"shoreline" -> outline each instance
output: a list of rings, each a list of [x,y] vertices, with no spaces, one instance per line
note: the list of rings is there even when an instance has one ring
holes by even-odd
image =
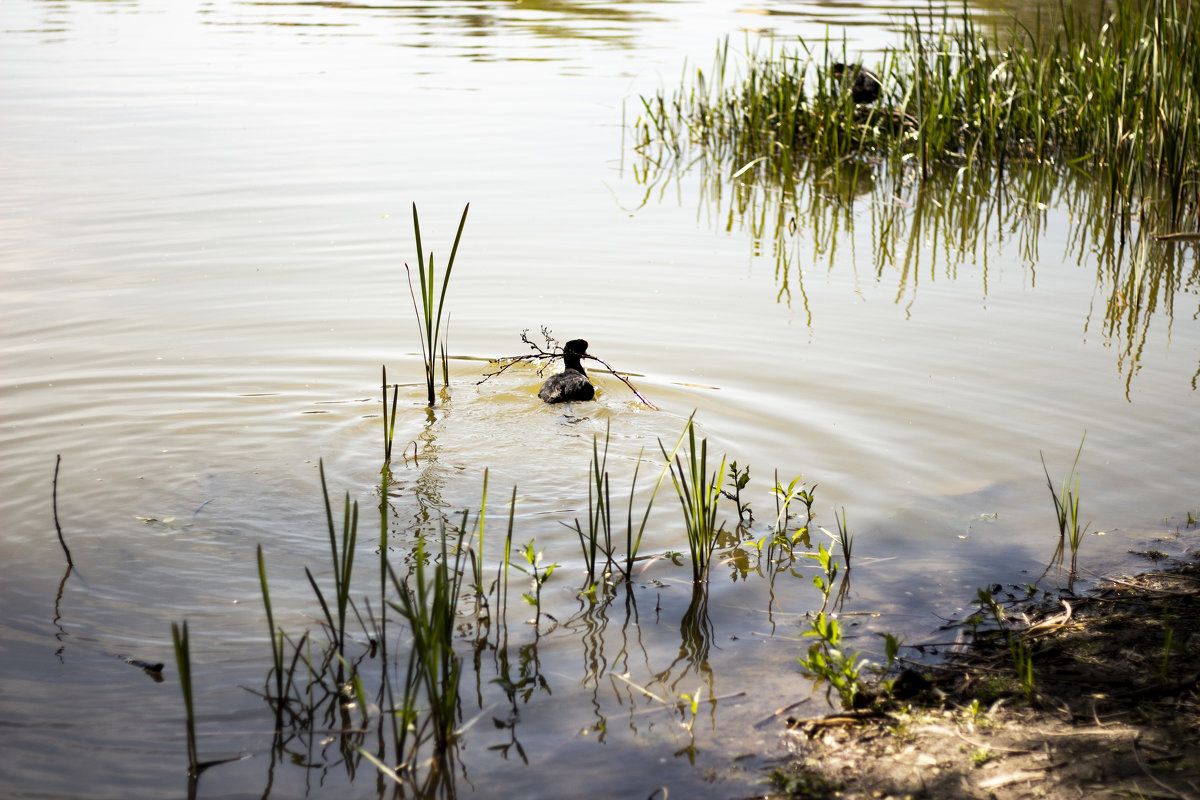
[[[1180,798],[1200,800],[1200,557],[1194,556],[1156,571],[1106,579],[1082,596],[1059,592],[1057,600],[1017,600],[1003,608],[1004,627],[979,625],[967,646],[936,668],[920,668],[915,695],[884,710],[833,715],[820,719],[790,720],[784,735],[793,754],[771,772],[770,800],[789,798],[929,798],[933,800],[1021,800],[1025,798]]]

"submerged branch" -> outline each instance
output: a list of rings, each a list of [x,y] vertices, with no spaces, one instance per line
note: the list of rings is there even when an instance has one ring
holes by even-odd
[[[530,364],[544,362],[538,369],[540,375],[555,359],[563,357],[562,347],[559,342],[544,325],[540,330],[546,342],[545,347],[529,339],[528,328],[521,332],[521,340],[529,346],[532,352],[524,355],[502,357],[491,360],[496,368],[484,374],[477,384],[481,384],[503,373],[516,364]],[[604,366],[609,373],[625,384],[641,403],[654,411],[659,408],[646,399],[627,378],[602,359],[590,354],[582,354],[579,358],[596,361]]]

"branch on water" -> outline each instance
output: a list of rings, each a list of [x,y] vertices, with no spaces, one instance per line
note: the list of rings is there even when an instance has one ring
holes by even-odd
[[[56,462],[52,486],[52,498],[53,518],[60,544],[65,554],[69,567],[73,567],[73,560],[69,549],[65,541],[60,523],[59,522],[57,504],[57,493],[59,469],[61,462],[61,456],[59,453],[56,457]]]
[[[498,365],[496,369],[490,372],[485,372],[483,377],[477,384],[481,384],[491,378],[501,374],[514,365],[520,363],[534,363],[538,361],[547,361],[539,369],[539,376],[548,367],[553,359],[562,357],[562,352],[559,343],[546,328],[542,327],[542,334],[546,340],[545,348],[529,339],[527,328],[521,333],[521,340],[527,344],[533,352],[525,355],[495,358],[492,363]]]
[[[501,374],[516,364],[532,364],[545,361],[538,369],[539,376],[552,364],[554,359],[561,358],[563,354],[561,344],[546,327],[542,326],[541,333],[545,341],[545,347],[531,340],[526,329],[521,333],[521,340],[528,345],[532,352],[524,355],[497,358],[491,362],[498,366],[493,370],[485,373],[477,385]],[[622,381],[642,403],[653,410],[658,410],[657,406],[646,400],[628,379],[603,360],[593,355],[583,354],[580,359],[594,360],[603,365],[609,373]]]

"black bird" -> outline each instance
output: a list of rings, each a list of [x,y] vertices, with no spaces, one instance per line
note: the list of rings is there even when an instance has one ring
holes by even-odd
[[[847,70],[853,74],[850,90],[853,101],[857,104],[869,104],[878,99],[881,88],[881,83],[875,74],[858,64],[845,65],[841,63],[833,63],[832,68],[832,75],[837,82],[841,83]]]
[[[552,376],[544,383],[539,392],[539,398],[548,403],[592,400],[596,392],[588,378],[579,357],[585,355],[589,342],[579,339],[567,341],[563,351],[564,371]]]

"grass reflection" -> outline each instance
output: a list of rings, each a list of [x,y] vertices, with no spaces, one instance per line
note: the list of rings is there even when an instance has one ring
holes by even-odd
[[[643,114],[631,125],[635,151],[634,176],[646,188],[642,202],[685,196],[684,181],[699,180],[699,211],[714,226],[751,235],[756,250],[773,253],[780,301],[801,307],[813,324],[802,268],[832,268],[838,244],[869,240],[876,281],[896,280],[896,304],[910,309],[921,280],[956,279],[962,264],[980,268],[985,299],[997,244],[1013,243],[1033,282],[1048,228],[1069,231],[1064,262],[1096,261],[1097,316],[1088,313],[1084,332],[1100,332],[1115,350],[1128,391],[1152,326],[1165,325],[1168,340],[1179,296],[1198,293],[1195,228],[1200,225],[1200,33],[1194,2],[1118,0],[1116,11],[1101,20],[1064,8],[1052,26],[984,32],[965,7],[960,17],[943,16],[940,28],[914,16],[899,47],[863,70],[825,40],[777,49],[774,41],[734,65],[727,41],[719,47],[711,70],[692,70],[677,90],[642,98]]]
[[[727,177],[728,165],[700,154],[691,162],[642,153],[634,171],[643,188],[642,204],[695,192],[699,216],[717,228],[750,236],[754,250],[773,259],[778,301],[803,311],[806,325],[813,327],[813,312],[803,278],[808,270],[834,271],[838,246],[869,246],[872,278],[880,284],[894,282],[894,303],[910,312],[922,283],[960,279],[960,272],[978,276],[981,299],[986,302],[999,261],[997,251],[1004,246],[1006,265],[1012,251],[1036,288],[1039,262],[1056,254],[1043,253],[1049,230],[1055,230],[1060,261],[1080,267],[1095,263],[1093,299],[1082,322],[1084,334],[1100,334],[1117,355],[1117,364],[1129,392],[1151,330],[1163,326],[1163,338],[1169,341],[1176,316],[1200,316],[1200,275],[1196,240],[1155,236],[1150,227],[1154,204],[1147,201],[1143,213],[1110,215],[1105,181],[1087,172],[1031,161],[1011,161],[1002,168],[981,164],[971,171],[937,165],[924,181],[871,157],[826,168],[808,160],[774,184]],[[1180,302],[1189,304],[1181,313],[1175,307]]]

